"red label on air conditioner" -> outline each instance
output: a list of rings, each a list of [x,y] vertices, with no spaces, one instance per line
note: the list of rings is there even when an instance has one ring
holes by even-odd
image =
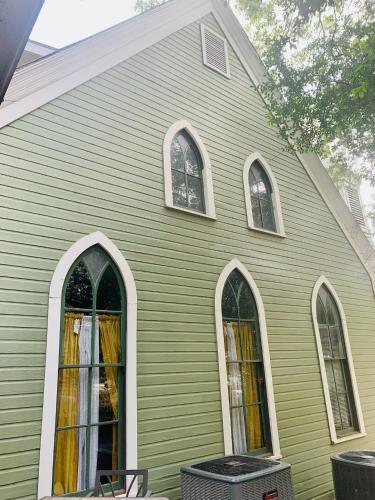
[[[263,500],[271,500],[279,498],[277,489],[263,494]]]

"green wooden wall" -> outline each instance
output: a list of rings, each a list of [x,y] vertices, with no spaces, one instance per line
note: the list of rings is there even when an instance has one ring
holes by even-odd
[[[260,289],[266,312],[280,440],[284,459],[293,465],[296,500],[332,499],[330,455],[346,448],[375,448],[375,401],[373,393],[375,369],[374,298],[367,273],[299,161],[282,149],[284,145],[266,121],[263,103],[235,55],[230,48],[231,80],[202,65],[199,23],[194,23],[127,61],[0,130],[0,498],[35,500],[37,484],[49,284],[54,270],[63,253],[80,237],[100,229],[120,248],[134,273],[139,297],[138,343],[139,465],[151,468],[151,488],[174,499],[179,496],[179,464],[223,453],[223,444],[213,296],[217,280],[227,262],[236,256],[251,273]],[[368,437],[333,447],[330,441],[311,314],[311,293],[316,280],[322,273],[331,281],[340,297],[346,313],[363,411]],[[164,207],[162,141],[169,126],[181,118],[188,119],[199,132],[211,157],[217,218],[216,222]],[[244,160],[256,150],[267,159],[279,183],[286,233],[285,239],[248,230],[242,179]],[[219,32],[212,16],[203,21]]]

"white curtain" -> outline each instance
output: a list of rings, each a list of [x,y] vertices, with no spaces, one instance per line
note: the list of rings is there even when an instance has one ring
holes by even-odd
[[[227,365],[228,381],[228,387],[231,404],[231,406],[243,406],[243,394],[240,368],[239,364],[234,362],[238,361],[235,337],[232,325],[229,321],[224,327],[226,337],[227,351],[227,361],[230,361]],[[236,455],[247,451],[246,433],[245,426],[245,417],[243,407],[232,408],[231,413],[232,433],[233,451]]]
[[[84,316],[81,323],[79,343],[79,364],[86,365],[91,363],[91,348],[92,320],[92,316]],[[87,424],[88,412],[87,401],[88,403],[88,369],[79,369],[79,382],[78,389],[79,393],[78,416],[78,425],[82,425]],[[78,470],[77,491],[86,490],[86,428],[80,428],[78,432]],[[90,460],[89,483],[90,488],[94,487],[97,462],[98,434],[98,427],[94,426],[91,431],[90,450]],[[98,390],[99,384],[99,368],[93,368],[93,386],[90,388],[92,401],[91,422],[98,422],[99,406],[99,394]],[[95,330],[95,337],[93,363],[98,363],[99,359],[99,332],[98,321],[96,321]]]

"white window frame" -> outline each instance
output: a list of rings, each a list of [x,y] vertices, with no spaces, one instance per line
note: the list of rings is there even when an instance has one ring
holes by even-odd
[[[327,413],[330,435],[332,443],[335,444],[366,436],[366,434],[360,400],[353,362],[349,338],[345,313],[340,300],[333,286],[325,276],[321,276],[315,284],[312,295],[312,314],[315,334],[318,354],[322,381],[324,395]],[[353,394],[354,404],[359,430],[341,438],[337,436],[334,420],[330,397],[329,388],[319,328],[317,313],[317,302],[319,290],[324,284],[331,294],[337,306],[339,312],[342,328],[343,335]]]
[[[164,176],[165,202],[166,206],[173,209],[199,216],[215,220],[216,216],[210,159],[205,146],[196,129],[187,120],[183,119],[174,123],[168,130],[165,136],[163,146]],[[172,142],[176,134],[184,129],[190,135],[196,146],[201,156],[203,166],[202,171],[202,175],[204,202],[205,212],[200,212],[178,206],[173,204],[173,193],[171,163],[171,148]]]
[[[218,354],[221,399],[224,441],[224,447],[225,455],[231,455],[233,451],[230,409],[227,376],[227,371],[225,349],[222,312],[222,296],[224,287],[231,272],[236,269],[241,273],[251,289],[257,307],[263,358],[263,364],[266,387],[269,418],[269,425],[271,438],[272,454],[271,458],[277,459],[281,458],[277,420],[273,386],[272,374],[267,331],[265,313],[263,302],[257,286],[251,275],[244,265],[237,259],[232,259],[224,268],[221,273],[217,283],[215,295],[215,305],[216,327]]]
[[[136,376],[136,349],[137,295],[134,277],[127,262],[118,248],[102,232],[96,232],[82,238],[70,247],[62,257],[56,268],[51,281],[49,296],[46,358],[44,388],[42,423],[38,483],[38,499],[51,496],[53,472],[58,376],[59,357],[60,329],[62,309],[62,296],[65,279],[71,267],[83,252],[94,245],[100,245],[109,255],[117,266],[123,281],[126,292],[126,316],[127,320],[126,337],[126,407],[125,411],[126,419],[126,469],[137,469],[137,409]]]
[[[226,38],[208,27],[201,22],[201,33],[202,49],[203,61],[204,65],[229,79],[231,78],[230,72],[230,68],[228,50],[228,43]],[[222,40],[224,43],[224,48],[227,72],[222,71],[215,66],[211,64],[207,61],[207,56],[206,39],[205,34],[206,30]]]
[[[285,237],[285,233],[279,190],[276,179],[269,164],[259,152],[254,152],[248,156],[244,165],[243,174],[243,182],[244,186],[245,200],[248,224],[249,229],[257,231],[282,237]],[[276,231],[272,231],[255,226],[253,216],[249,180],[249,174],[251,166],[255,161],[259,162],[263,168],[271,185],[272,191],[272,199],[274,214],[274,218],[276,227]]]

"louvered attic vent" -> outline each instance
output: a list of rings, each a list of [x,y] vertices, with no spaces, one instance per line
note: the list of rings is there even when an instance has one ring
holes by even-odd
[[[225,76],[230,79],[230,72],[227,45],[227,40],[202,24],[201,27],[203,61],[205,65]]]

